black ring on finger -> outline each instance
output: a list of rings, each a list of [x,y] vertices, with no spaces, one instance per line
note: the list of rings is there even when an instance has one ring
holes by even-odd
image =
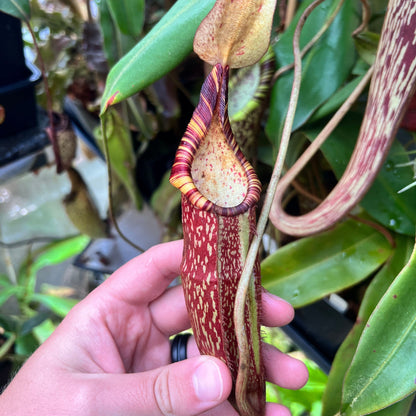
[[[187,357],[187,346],[188,340],[192,334],[188,333],[184,333],[186,334],[179,334],[174,337],[171,344],[171,362],[173,363],[181,361],[186,359]]]

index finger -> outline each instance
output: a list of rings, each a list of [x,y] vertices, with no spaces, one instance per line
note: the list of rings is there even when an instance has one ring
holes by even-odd
[[[182,260],[183,240],[179,240],[154,246],[142,254],[129,261],[112,274],[98,289],[104,290],[121,301],[133,304],[144,303],[148,303],[160,296],[166,289],[175,277],[180,274],[180,265]]]

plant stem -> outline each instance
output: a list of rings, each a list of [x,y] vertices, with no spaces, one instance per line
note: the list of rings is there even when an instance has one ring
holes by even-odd
[[[286,173],[276,188],[273,205],[274,206],[280,205],[281,199],[286,189],[289,185],[304,167],[333,131],[349,110],[361,94],[370,80],[375,67],[371,66],[363,78],[345,102],[344,102],[331,119],[306,150],[299,158],[296,162]]]
[[[54,124],[53,111],[53,105],[52,98],[47,77],[46,68],[39,46],[37,42],[35,34],[28,19],[25,19],[25,23],[31,35],[36,52],[37,53],[44,86],[47,102],[46,104],[50,127],[49,136],[53,149],[56,160],[57,172],[60,173],[62,169],[62,163],[60,159],[60,154],[58,145],[56,132]]]
[[[234,312],[234,320],[239,350],[239,369],[236,387],[244,383],[244,380],[247,376],[247,357],[249,349],[246,335],[243,330],[244,324],[245,308],[248,290],[252,282],[253,277],[252,273],[257,257],[263,234],[266,227],[276,188],[282,171],[292,129],[299,93],[301,81],[302,66],[299,42],[301,30],[308,16],[323,0],[315,0],[311,5],[307,7],[298,22],[293,39],[294,61],[294,80],[280,146],[276,161],[270,181],[261,213],[258,221],[257,232],[252,241],[248,250],[246,261],[240,279],[237,291]]]
[[[362,22],[358,28],[351,35],[356,36],[365,30],[366,30],[370,20],[371,16],[371,8],[369,3],[368,0],[361,0],[362,6]]]
[[[300,53],[302,59],[308,51],[315,45],[328,29],[331,25],[338,14],[345,0],[340,0],[337,6],[333,12],[320,29],[314,36],[304,47]],[[291,63],[280,68],[276,71],[274,75],[272,80],[272,84],[284,73],[288,71],[294,67],[294,63]]]

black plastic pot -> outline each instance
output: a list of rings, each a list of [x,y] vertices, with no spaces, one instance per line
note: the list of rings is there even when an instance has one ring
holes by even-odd
[[[0,39],[2,39],[2,46],[0,50],[0,110],[3,120],[0,124],[0,139],[8,137],[30,128],[36,127],[38,122],[35,92],[35,85],[41,78],[41,73],[34,65],[25,62],[21,29],[21,23],[19,19],[0,12]]]
[[[5,388],[10,381],[12,376],[12,366],[13,368],[12,362],[8,360],[3,360],[5,361],[0,361],[0,392]]]
[[[38,122],[37,110],[35,92],[34,88],[36,83],[40,80],[40,72],[35,66],[31,65],[31,70],[27,69],[28,73],[26,78],[12,84],[0,87],[0,105],[3,109],[4,113],[4,121],[0,125],[0,138],[8,137],[20,132],[36,126]]]
[[[2,44],[0,51],[1,62],[0,71],[0,86],[12,84],[26,78],[28,74],[28,71],[26,67],[23,51],[22,29],[20,20],[7,14],[0,12],[0,33]]]
[[[13,363],[9,360],[10,359],[4,358],[0,360],[0,395],[2,391],[5,387],[6,387],[10,380],[12,375],[13,365]],[[4,346],[3,345],[7,340],[5,336],[1,335],[0,336],[0,347]]]
[[[310,305],[297,309],[294,320],[287,326],[283,328],[286,333],[297,345],[302,350],[313,360],[317,363],[324,372],[329,373],[332,362],[338,349],[353,326],[353,322],[342,313],[338,311],[325,300],[321,300]]]

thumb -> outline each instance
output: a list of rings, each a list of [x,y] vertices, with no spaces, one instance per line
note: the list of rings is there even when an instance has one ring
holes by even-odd
[[[152,416],[168,415],[183,416],[190,416],[197,415],[218,405],[227,399],[231,391],[232,385],[230,372],[224,363],[213,357],[199,356],[146,372],[133,374],[106,374],[94,375],[88,388],[94,409],[91,414],[103,416],[112,416],[120,414],[124,416],[137,416],[141,415]]]

